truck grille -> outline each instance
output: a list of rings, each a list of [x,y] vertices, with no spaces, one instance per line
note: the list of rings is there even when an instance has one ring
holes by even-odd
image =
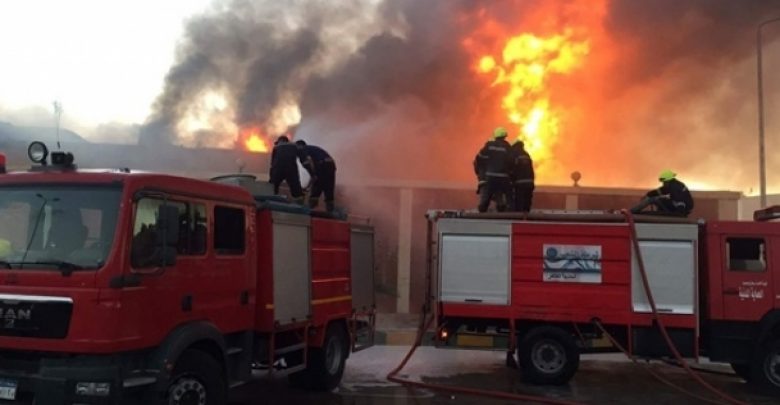
[[[0,336],[27,337],[61,339],[67,336],[73,305],[70,298],[12,295],[0,294]]]

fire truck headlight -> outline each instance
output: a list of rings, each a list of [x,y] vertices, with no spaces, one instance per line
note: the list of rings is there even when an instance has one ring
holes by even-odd
[[[28,150],[28,156],[33,163],[41,164],[45,164],[46,160],[48,156],[48,150],[44,143],[38,141],[34,141],[29,145]]]
[[[75,387],[75,394],[82,396],[110,396],[110,388],[111,384],[105,382],[101,383],[93,382],[78,382]]]

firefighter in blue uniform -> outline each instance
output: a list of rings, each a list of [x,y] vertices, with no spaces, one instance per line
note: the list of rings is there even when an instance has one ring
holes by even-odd
[[[510,176],[514,162],[512,158],[511,145],[506,141],[507,133],[506,129],[499,127],[494,130],[492,139],[486,143],[476,156],[474,166],[478,176],[483,175],[485,183],[479,189],[480,198],[478,208],[479,212],[486,212],[491,201],[495,202],[497,211],[502,212],[507,209],[507,197],[511,190]]]
[[[274,193],[278,195],[281,182],[286,181],[294,202],[298,204],[303,204],[304,200],[303,191],[301,186],[297,163],[300,153],[296,145],[290,142],[288,136],[280,136],[275,143],[271,155],[271,163],[269,177],[269,181],[274,185]]]
[[[686,185],[682,182],[676,179],[676,173],[668,169],[663,171],[659,175],[659,181],[663,184],[659,188],[649,191],[640,203],[630,210],[634,213],[647,213],[667,215],[682,216],[687,217],[695,205],[691,194]],[[652,206],[656,208],[656,212],[643,212],[644,209]]]
[[[512,196],[511,211],[528,213],[531,208],[534,189],[535,176],[532,159],[530,155],[524,148],[524,144],[520,139],[516,139],[512,145],[513,157],[514,161],[512,177]]]
[[[323,149],[317,146],[309,145],[304,140],[297,140],[296,144],[298,148],[301,162],[311,177],[311,189],[309,197],[309,207],[316,208],[319,203],[320,196],[324,193],[325,197],[325,204],[328,212],[334,211],[335,207],[335,181],[336,167],[334,159]]]

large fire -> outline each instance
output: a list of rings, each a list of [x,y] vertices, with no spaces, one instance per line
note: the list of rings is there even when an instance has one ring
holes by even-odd
[[[560,113],[550,102],[551,97],[548,83],[551,76],[556,74],[563,75],[568,74],[579,67],[591,48],[587,40],[577,41],[572,39],[572,30],[567,30],[560,34],[544,37],[526,33],[511,37],[506,41],[499,59],[493,55],[482,55],[476,63],[476,70],[482,74],[491,74],[495,77],[490,86],[501,86],[507,90],[502,99],[501,108],[506,112],[508,121],[516,127],[517,138],[524,142],[527,149],[538,163],[550,159],[552,146],[557,142],[560,125]]]
[[[261,153],[267,153],[269,149],[267,143],[266,138],[257,130],[252,129],[243,131],[240,135],[240,141],[243,142],[243,146],[247,151]]]

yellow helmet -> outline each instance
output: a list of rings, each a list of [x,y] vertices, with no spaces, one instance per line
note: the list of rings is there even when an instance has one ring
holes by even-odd
[[[497,127],[493,132],[493,139],[503,138],[507,136],[507,134],[508,134],[506,129],[502,127]]]
[[[659,181],[663,182],[668,181],[675,178],[676,177],[676,173],[668,169],[664,169],[659,175]]]

